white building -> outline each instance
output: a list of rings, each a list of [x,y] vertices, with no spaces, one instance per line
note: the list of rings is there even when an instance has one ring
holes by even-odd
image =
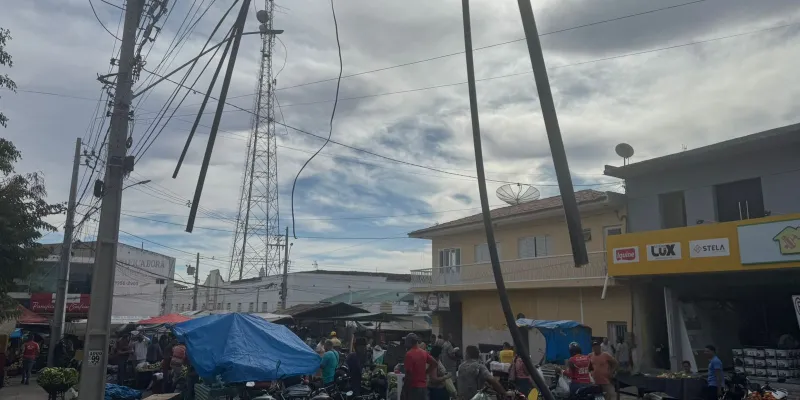
[[[287,308],[299,304],[311,304],[334,296],[371,289],[394,290],[401,292],[409,292],[411,275],[366,272],[317,270],[289,273],[287,279]],[[228,282],[223,280],[218,270],[212,270],[204,282],[198,288],[197,310],[223,310],[235,312],[274,312],[280,309],[280,291],[282,277],[279,275],[253,278]],[[173,302],[173,312],[193,310],[193,288],[181,288],[175,291]]]
[[[113,294],[112,318],[136,318],[143,319],[172,312],[172,299],[175,258],[120,243],[118,247]],[[53,313],[57,278],[57,268],[60,261],[60,244],[43,245],[48,250],[50,255],[37,261],[35,269],[25,281],[15,282],[16,287],[11,295],[24,306],[39,314],[48,315]],[[67,302],[67,319],[77,319],[86,318],[90,305],[91,285],[95,260],[95,242],[77,242],[73,246],[70,262],[70,272]],[[111,266],[100,266],[106,268]]]

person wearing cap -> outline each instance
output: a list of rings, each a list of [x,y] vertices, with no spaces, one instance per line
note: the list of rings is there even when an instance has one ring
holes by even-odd
[[[601,350],[602,341],[596,340],[593,343],[593,351],[590,355],[590,368],[595,384],[601,386],[607,399],[612,399],[616,398],[615,388],[611,381],[618,364],[612,355]]]
[[[334,349],[338,350],[341,349],[342,344],[340,340],[337,338],[337,334],[335,330],[330,333],[330,339],[332,343]]]
[[[438,362],[427,352],[419,347],[420,342],[418,338],[415,334],[411,333],[405,337],[405,345],[408,350],[404,358],[405,374],[401,396],[402,399],[413,400],[428,400],[429,394],[427,385],[429,377],[434,380],[438,380],[437,372]]]
[[[339,365],[340,358],[338,351],[334,350],[332,339],[327,339],[324,344],[324,349],[325,351],[321,359],[320,368],[322,373],[323,383],[326,387],[334,383],[335,373],[336,369]]]

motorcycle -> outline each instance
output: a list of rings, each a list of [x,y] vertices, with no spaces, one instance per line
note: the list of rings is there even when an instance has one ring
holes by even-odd
[[[756,382],[751,382],[745,373],[735,373],[725,377],[725,386],[722,398],[725,400],[742,400],[759,395],[758,397],[763,397],[769,393],[773,399],[779,400],[787,398],[789,394],[787,390],[781,388],[773,389],[769,383],[762,385]],[[779,378],[778,382],[785,381]]]
[[[605,400],[604,392],[599,385],[587,385],[576,390],[574,394],[570,391],[568,387],[562,387],[565,385],[558,383],[563,379],[565,379],[560,371],[556,371],[556,375],[550,388],[555,398],[566,400]]]

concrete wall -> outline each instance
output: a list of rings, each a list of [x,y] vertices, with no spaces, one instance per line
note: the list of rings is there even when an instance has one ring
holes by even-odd
[[[288,288],[287,307],[302,304],[316,303],[321,300],[351,291],[355,291],[371,289],[382,289],[402,291],[409,291],[411,282],[401,282],[390,280],[383,276],[334,274],[326,273],[303,272],[289,274],[287,284]],[[218,304],[225,310],[229,302],[231,311],[237,311],[237,306],[241,303],[241,312],[248,312],[250,303],[254,303],[254,311],[263,312],[274,312],[279,309],[280,302],[279,289],[281,281],[281,276],[271,276],[260,279],[252,279],[242,282],[224,283],[218,288],[199,288],[198,299],[198,309],[203,303],[203,299],[209,299],[207,309],[217,309]],[[191,309],[192,299],[192,289],[177,290],[174,302],[178,311]],[[273,288],[263,289],[272,283],[276,284]],[[267,308],[263,308],[265,301]]]
[[[684,190],[687,221],[687,225],[694,225],[697,220],[716,221],[716,208],[713,185],[757,177],[761,178],[765,209],[776,215],[800,212],[800,151],[800,146],[794,145],[772,151],[755,153],[728,158],[712,158],[703,164],[665,170],[653,175],[628,179],[626,183],[628,201],[629,231],[634,232],[662,229],[659,211],[659,194]]]
[[[527,318],[553,320],[573,320],[580,321],[592,328],[593,336],[607,336],[609,322],[626,322],[630,332],[632,319],[631,296],[629,289],[624,286],[614,286],[608,288],[606,299],[601,301],[602,288],[568,288],[509,291],[509,297],[514,314],[523,313]],[[511,340],[500,304],[497,292],[461,292],[463,319],[462,337],[464,345],[483,343],[500,344]],[[581,313],[581,302],[584,306]]]
[[[496,228],[495,235],[499,246],[500,260],[518,260],[518,240],[525,237],[538,236],[549,236],[548,249],[551,255],[566,255],[572,253],[566,224],[563,218],[553,218],[549,219],[533,221],[510,225],[502,225]],[[438,267],[439,257],[439,251],[442,249],[461,248],[461,265],[475,264],[475,246],[486,243],[486,237],[481,225],[480,228],[470,232],[433,238],[432,243],[432,268]],[[592,252],[606,251],[602,235],[604,227],[624,225],[624,221],[619,220],[616,210],[620,216],[624,214],[624,209],[610,209],[605,212],[582,215],[583,229],[591,229],[593,239],[587,243],[587,251]]]

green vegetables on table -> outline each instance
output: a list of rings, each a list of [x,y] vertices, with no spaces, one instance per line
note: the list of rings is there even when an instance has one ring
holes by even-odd
[[[37,379],[38,384],[44,388],[51,387],[70,387],[79,383],[79,374],[77,370],[73,368],[44,368],[39,373]]]

